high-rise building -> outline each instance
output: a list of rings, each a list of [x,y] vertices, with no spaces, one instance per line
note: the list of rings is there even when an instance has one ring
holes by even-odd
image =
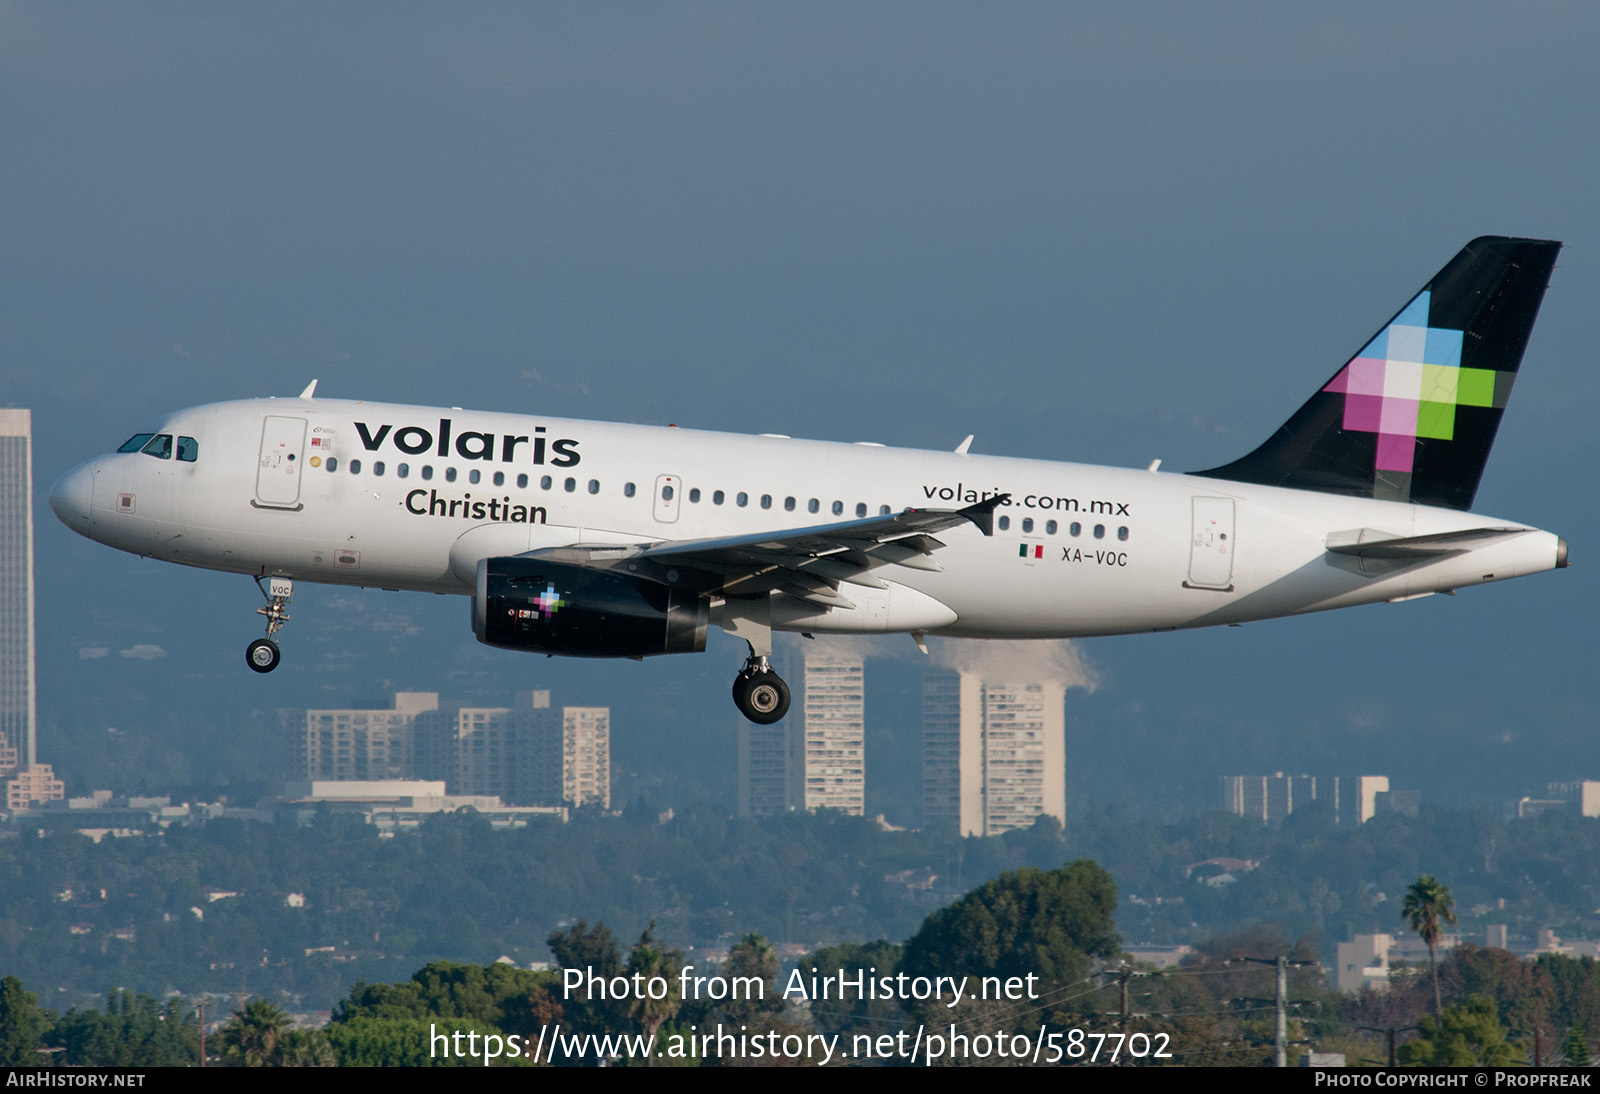
[[[609,809],[609,708],[581,707],[552,708],[548,689],[518,693],[513,706],[484,708],[441,703],[436,692],[397,692],[392,709],[347,709],[306,711],[303,738],[304,776],[311,781],[372,781],[416,779],[444,781],[451,796],[496,797],[511,805],[578,805],[596,802]]]
[[[1359,823],[1365,823],[1373,818],[1378,810],[1378,795],[1390,791],[1390,782],[1388,776],[1358,776],[1355,781],[1356,785],[1357,818]]]
[[[34,764],[18,769],[5,783],[6,810],[14,812],[24,810],[35,804],[50,801],[62,800],[65,796],[63,782],[56,778],[50,764]]]
[[[1337,777],[1320,779],[1309,775],[1293,776],[1279,772],[1265,776],[1224,776],[1219,779],[1222,810],[1241,816],[1260,820],[1265,823],[1281,821],[1297,809],[1319,800],[1330,803],[1337,817],[1340,804],[1340,783]]]
[[[864,814],[864,663],[861,657],[835,654],[824,650],[806,653],[803,681],[798,807],[808,810],[830,808],[854,815]]]
[[[740,816],[766,816],[782,814],[793,808],[791,798],[790,769],[799,762],[792,754],[792,737],[787,720],[771,725],[758,725],[741,719],[737,733],[738,763],[738,808]]]
[[[993,835],[1030,826],[1044,814],[1065,822],[1065,685],[1054,681],[1010,681],[986,679],[973,672],[928,674],[924,688],[924,819],[955,818],[963,835]]]
[[[19,765],[18,752],[4,733],[0,733],[0,780],[6,779]]]
[[[609,707],[563,707],[562,712],[562,802],[575,806],[594,804],[606,809],[610,808]]]
[[[327,709],[306,711],[302,743],[305,775],[308,780],[382,780],[410,778],[417,767],[415,722],[419,714],[439,709],[438,693],[398,692],[391,709]]]
[[[28,409],[0,408],[0,731],[19,753],[19,766],[26,769],[37,762],[35,676],[35,614],[31,458],[31,413]]]
[[[785,720],[767,727],[745,723],[738,730],[739,780],[739,807],[741,815],[772,815],[794,810],[836,809],[855,815],[864,815],[864,659],[821,648],[807,650],[797,700]]]
[[[1334,776],[1288,775],[1278,772],[1270,775],[1254,776],[1233,775],[1220,777],[1220,809],[1241,816],[1274,823],[1315,802],[1330,812],[1338,825],[1355,825],[1371,820],[1377,813],[1396,811],[1415,816],[1419,797],[1416,791],[1391,791],[1388,776]]]

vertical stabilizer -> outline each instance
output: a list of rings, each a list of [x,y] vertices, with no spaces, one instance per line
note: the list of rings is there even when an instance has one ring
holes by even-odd
[[[1561,244],[1557,242],[1482,236],[1467,245],[1317,393],[1263,445],[1237,462],[1194,474],[1215,478],[1461,509],[1470,509]]]

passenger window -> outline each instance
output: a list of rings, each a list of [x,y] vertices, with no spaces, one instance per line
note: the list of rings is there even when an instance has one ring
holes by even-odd
[[[142,433],[133,436],[117,449],[118,453],[129,453],[141,451],[155,434]]]
[[[598,494],[600,490],[600,484],[598,480],[591,479],[588,484],[588,492],[592,495]]]
[[[635,483],[629,482],[625,484],[624,491],[624,496],[630,498],[634,497],[636,493]]]
[[[198,442],[192,437],[181,436],[178,438],[177,457],[182,462],[195,462],[198,457]]]
[[[518,489],[526,489],[529,483],[529,476],[524,473],[517,475],[516,482]]]
[[[843,505],[842,501],[837,500],[832,503],[832,511],[833,515],[842,515],[843,511]]]
[[[1129,537],[1129,528],[1126,526],[1120,526],[1117,534],[1119,541],[1127,541]]]
[[[1083,528],[1079,522],[1072,522],[1069,527],[1070,535],[1073,537],[1079,537]]]
[[[1032,533],[1034,524],[1032,517],[1028,518],[1023,518],[1021,528],[1024,533]]]
[[[1094,528],[1094,538],[1099,539],[1104,538],[1105,532],[1105,526],[1097,524]]]
[[[397,477],[403,479],[408,477],[409,473],[409,466],[405,463],[397,464]]]
[[[421,469],[421,478],[425,481],[431,480],[433,476],[433,469],[431,465],[424,465]]]
[[[891,508],[887,505],[881,505],[879,512],[879,516],[887,516],[891,514]]]
[[[456,481],[457,475],[457,469],[453,467],[450,467],[445,470],[445,480],[452,483]]]
[[[674,488],[670,485],[664,485],[661,494],[662,500],[667,501],[671,501],[674,496]]]
[[[818,512],[820,508],[820,504],[818,499],[813,498],[809,500],[807,508],[808,512],[814,514]]]
[[[142,452],[161,459],[172,459],[172,436],[165,434],[156,435],[143,447]]]
[[[569,493],[575,492],[577,483],[575,478],[569,477],[564,480],[564,490]]]
[[[722,505],[725,500],[725,495],[722,490],[718,490],[713,493],[712,500],[714,505]]]
[[[866,503],[858,503],[856,507],[856,517],[866,517],[868,512]]]
[[[760,502],[761,509],[770,509],[772,504],[772,495],[762,495]]]
[[[541,476],[540,483],[541,488],[545,490],[550,490],[553,486],[553,479],[550,475]]]
[[[383,476],[385,469],[385,465],[383,461],[374,461],[372,474],[379,477]]]
[[[749,496],[744,492],[739,492],[736,497],[736,504],[740,507],[747,507]]]
[[[338,462],[336,457],[328,457],[326,461],[326,467],[329,472],[333,472],[337,470],[337,464]]]
[[[352,459],[349,465],[349,469],[352,474],[359,474],[361,470],[361,461],[358,459]]]
[[[505,476],[503,472],[496,471],[493,475],[493,485],[497,487],[503,486],[505,482]]]
[[[1055,535],[1058,530],[1058,524],[1055,520],[1051,520],[1046,523],[1046,532],[1050,535]]]
[[[700,502],[701,492],[699,488],[693,488],[689,491],[688,500],[692,503],[696,503]]]
[[[478,484],[481,479],[481,472],[477,469],[469,470],[468,479],[471,484]]]
[[[1001,531],[1008,530],[1010,525],[1010,520],[1009,516],[1000,516],[998,522],[998,526]]]

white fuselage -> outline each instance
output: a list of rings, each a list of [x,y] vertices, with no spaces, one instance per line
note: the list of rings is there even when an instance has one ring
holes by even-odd
[[[447,409],[302,398],[223,403],[177,412],[146,428],[152,434],[194,439],[192,460],[130,451],[96,458],[64,475],[52,493],[52,506],[69,526],[92,539],[140,555],[205,568],[318,582],[471,595],[477,560],[572,544],[645,544],[790,530],[909,509],[958,509],[999,493],[1010,494],[989,537],[969,525],[940,532],[935,569],[890,564],[874,571],[888,591],[847,585],[854,607],[803,606],[772,617],[775,628],[819,632],[920,631],[970,637],[1063,638],[1224,624],[1415,596],[1556,568],[1565,549],[1554,534],[1531,530],[1399,568],[1366,567],[1328,552],[1329,537],[1368,532],[1402,538],[1514,524],[1465,512],[1141,470]]]

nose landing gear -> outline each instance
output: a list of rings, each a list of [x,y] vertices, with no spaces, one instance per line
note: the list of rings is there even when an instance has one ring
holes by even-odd
[[[254,579],[267,603],[256,611],[267,618],[267,637],[253,640],[247,647],[245,655],[246,663],[254,672],[265,673],[273,671],[281,661],[279,648],[274,639],[280,627],[290,619],[286,607],[292,598],[293,584],[291,579],[279,577],[269,577],[267,586],[263,587],[261,576]]]

